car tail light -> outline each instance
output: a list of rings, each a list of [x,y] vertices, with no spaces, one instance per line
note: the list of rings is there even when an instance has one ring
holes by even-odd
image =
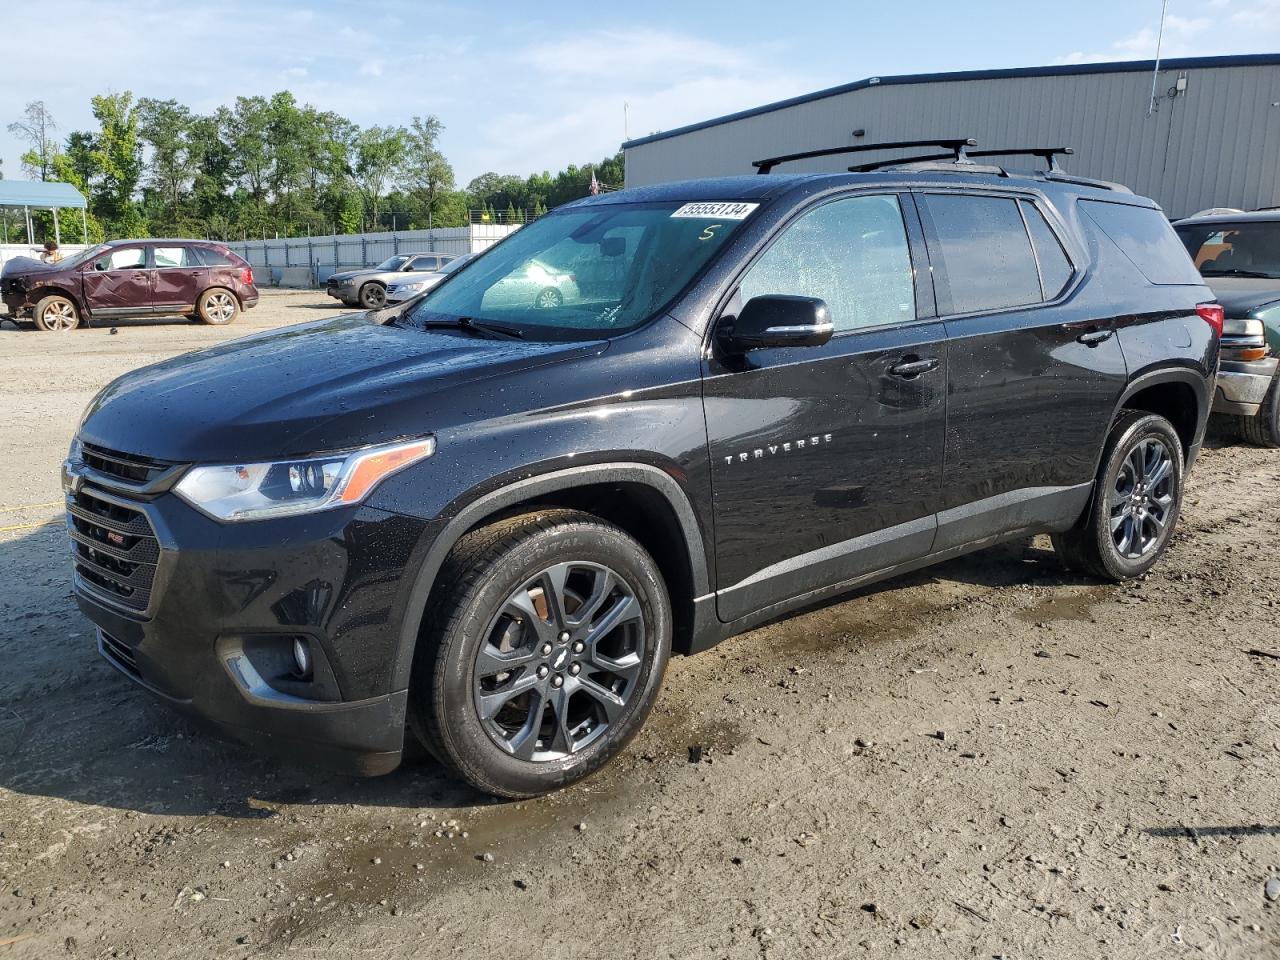
[[[1214,329],[1216,336],[1221,337],[1224,324],[1224,309],[1220,304],[1214,303],[1197,304],[1196,311],[1199,316]]]
[[[242,282],[248,285],[252,285],[254,282],[254,275],[251,267],[245,267],[242,273]],[[1221,324],[1219,324],[1219,333],[1221,330]],[[1221,312],[1220,307],[1219,310]]]

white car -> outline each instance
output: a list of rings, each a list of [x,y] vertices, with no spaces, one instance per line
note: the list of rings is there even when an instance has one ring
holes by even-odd
[[[576,276],[572,273],[549,265],[539,260],[532,259],[527,261],[514,271],[496,282],[485,292],[482,303],[483,308],[498,307],[522,307],[529,303],[538,308],[551,308],[578,301],[580,297]]]
[[[438,270],[414,272],[387,284],[385,303],[389,305],[399,303],[413,298],[431,289],[440,283],[450,274],[474,258],[475,254],[465,254],[451,260]]]

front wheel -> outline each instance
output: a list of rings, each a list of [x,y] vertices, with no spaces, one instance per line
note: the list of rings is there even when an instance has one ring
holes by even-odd
[[[79,325],[80,319],[75,303],[65,296],[53,295],[42,298],[33,311],[33,320],[37,329],[47,332],[61,332],[73,330]]]
[[[432,609],[417,651],[411,693],[410,723],[429,750],[478,790],[515,799],[544,794],[586,777],[611,760],[640,729],[659,691],[671,647],[671,613],[663,580],[651,555],[627,533],[589,514],[567,510],[548,510],[504,520],[464,536],[439,573],[442,595],[432,597]]]
[[[538,293],[534,303],[535,308],[540,309],[552,309],[563,305],[563,297],[559,290],[552,288],[545,288]]]
[[[213,325],[224,325],[234,321],[240,310],[238,299],[229,291],[218,287],[206,291],[201,295],[197,304],[197,314],[202,322]]]
[[[368,310],[374,310],[381,309],[386,303],[386,287],[378,281],[371,281],[364,284],[359,290],[358,297],[360,306]]]
[[[1183,492],[1184,460],[1181,442],[1171,423],[1162,416],[1133,410],[1121,417],[1110,433],[1091,503],[1081,521],[1070,531],[1052,536],[1055,550],[1068,566],[1114,582],[1141,576],[1154,565],[1166,549],[1178,519]]]

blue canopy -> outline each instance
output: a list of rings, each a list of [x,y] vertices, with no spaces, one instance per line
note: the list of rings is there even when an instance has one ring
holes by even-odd
[[[0,207],[46,209],[87,208],[87,203],[83,195],[70,184],[61,182],[24,181],[16,180],[0,180]]]

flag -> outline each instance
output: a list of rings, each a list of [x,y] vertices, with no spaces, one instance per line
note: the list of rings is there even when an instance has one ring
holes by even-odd
[[[592,196],[598,196],[601,191],[601,187],[597,179],[593,170],[592,172],[589,191]]]

